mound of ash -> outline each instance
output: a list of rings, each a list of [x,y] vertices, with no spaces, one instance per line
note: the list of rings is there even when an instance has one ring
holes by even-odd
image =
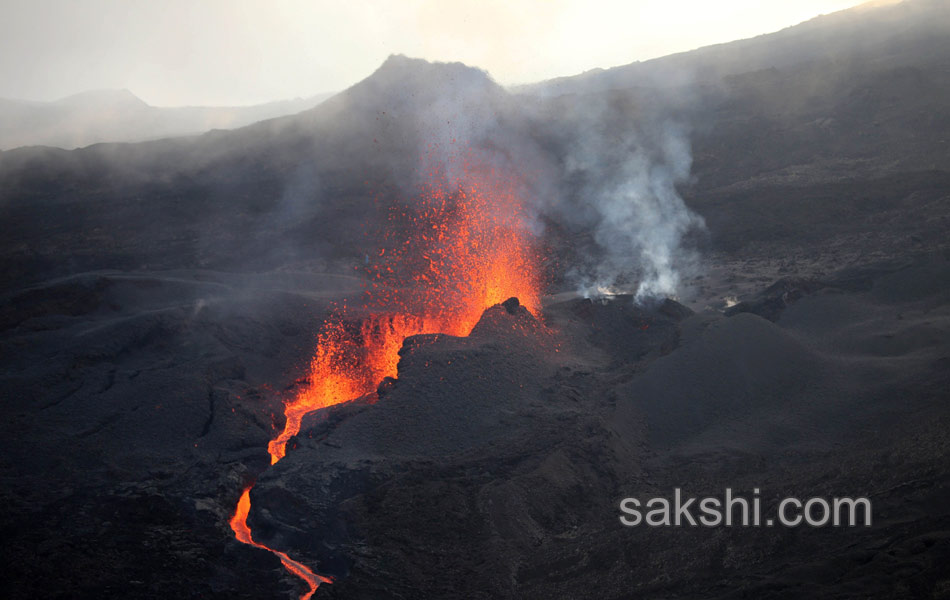
[[[723,314],[731,316],[743,313],[752,313],[772,321],[776,321],[787,306],[799,300],[805,296],[827,287],[828,284],[814,279],[792,278],[783,278],[757,294],[754,298],[742,301],[726,309]]]
[[[565,338],[578,347],[575,351],[585,355],[600,354],[603,360],[614,367],[636,363],[644,363],[656,357],[671,352],[678,344],[680,333],[679,323],[693,314],[690,309],[671,299],[666,299],[649,308],[637,305],[632,295],[620,294],[600,298],[575,300],[556,304],[547,308],[547,314],[559,323]]]

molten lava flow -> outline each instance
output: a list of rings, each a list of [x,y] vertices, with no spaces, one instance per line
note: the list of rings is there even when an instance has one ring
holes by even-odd
[[[345,305],[325,321],[309,370],[308,383],[285,407],[286,421],[282,432],[267,445],[273,465],[285,456],[287,442],[300,431],[302,418],[311,412],[372,393],[384,378],[397,376],[398,352],[407,337],[418,334],[441,333],[459,336],[469,335],[484,310],[515,295],[533,313],[539,312],[541,286],[540,255],[525,225],[525,208],[516,187],[518,179],[470,156],[449,165],[459,174],[451,184],[443,162],[428,172],[429,182],[412,205],[391,208],[388,226],[374,263],[367,271],[369,283],[353,316]],[[230,524],[238,541],[274,552],[289,570],[309,583],[311,590],[303,599],[309,598],[320,582],[330,581],[281,553],[253,541],[245,520],[250,509],[249,488],[243,494]]]
[[[229,523],[237,540],[243,543],[272,552],[279,557],[284,567],[290,572],[307,582],[310,588],[309,592],[301,596],[301,600],[309,600],[321,583],[332,583],[332,579],[316,574],[306,566],[290,558],[285,553],[271,549],[254,541],[246,521],[250,510],[250,500],[249,495],[251,486],[244,490],[239,500],[236,511]]]

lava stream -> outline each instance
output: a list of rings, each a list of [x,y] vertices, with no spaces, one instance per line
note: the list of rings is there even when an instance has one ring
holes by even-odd
[[[332,579],[315,573],[305,565],[293,560],[285,553],[270,548],[253,540],[250,529],[246,522],[250,508],[250,501],[249,494],[252,486],[248,486],[242,494],[239,500],[236,511],[229,524],[238,541],[270,552],[278,556],[284,566],[287,570],[305,581],[310,587],[309,591],[301,596],[301,600],[309,600],[321,583],[332,583]]]
[[[361,309],[353,316],[344,305],[325,321],[309,369],[308,382],[285,407],[285,427],[268,445],[272,465],[285,457],[287,441],[299,433],[305,414],[372,393],[383,378],[396,376],[400,348],[407,337],[419,334],[442,333],[459,336],[469,335],[484,310],[515,295],[533,313],[539,313],[542,282],[540,271],[541,257],[526,226],[524,210],[515,177],[469,155],[452,165],[455,173],[460,162],[464,177],[450,184],[444,163],[439,163],[428,173],[429,183],[412,205],[392,208],[381,249],[366,274],[370,282],[361,299]],[[249,488],[244,491],[230,524],[238,541],[275,553],[288,570],[306,581],[311,589],[301,600],[308,600],[321,583],[331,582],[281,552],[254,541],[246,521],[250,509]]]

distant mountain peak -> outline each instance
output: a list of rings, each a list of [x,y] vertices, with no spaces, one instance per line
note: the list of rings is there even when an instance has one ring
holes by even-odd
[[[432,62],[399,54],[389,56],[374,73],[345,92],[351,100],[367,104],[378,104],[381,100],[394,106],[410,104],[419,105],[430,103],[441,98],[483,98],[505,93],[503,89],[483,70],[457,62]]]
[[[460,62],[451,62],[429,61],[424,59],[409,57],[402,54],[391,54],[382,64],[368,79],[398,76],[406,76],[444,78],[463,77],[469,80],[478,80],[488,83],[494,83],[488,73],[482,69],[470,66]]]
[[[432,64],[424,59],[410,57],[400,53],[395,53],[389,55],[379,68],[381,69],[404,68],[414,66],[420,67]]]

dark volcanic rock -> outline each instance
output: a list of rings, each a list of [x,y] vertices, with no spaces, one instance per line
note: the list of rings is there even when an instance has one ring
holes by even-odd
[[[676,301],[669,298],[665,298],[657,309],[657,312],[670,318],[676,321],[680,321],[694,314],[692,310]]]
[[[550,337],[527,311],[511,302],[488,309],[470,337],[418,336],[407,339],[401,353],[398,379],[377,403],[349,417],[324,434],[299,436],[304,440],[300,447],[262,476],[252,492],[254,529],[277,547],[306,548],[315,565],[329,573],[347,576],[323,593],[348,593],[349,580],[371,582],[361,593],[368,595],[419,592],[419,577],[431,583],[423,594],[498,595],[508,588],[498,568],[512,573],[511,555],[531,552],[543,540],[569,530],[577,521],[565,511],[579,500],[582,489],[604,496],[613,484],[594,475],[605,464],[617,464],[618,456],[602,423],[580,412],[575,389],[550,385],[557,380]],[[568,432],[582,432],[592,450],[586,453],[561,447]],[[460,590],[454,573],[470,572],[474,576]],[[487,561],[495,566],[485,570],[472,561]],[[438,561],[422,560],[422,554],[441,556]],[[510,549],[503,553],[491,550],[500,544]]]
[[[540,325],[527,309],[521,305],[517,298],[511,298],[502,303],[487,309],[471,331],[470,337],[477,338],[490,338],[494,336],[508,336],[511,332],[515,331],[525,336],[530,336],[538,334],[540,330]]]
[[[828,284],[815,280],[785,278],[776,282],[759,294],[753,299],[740,302],[724,311],[725,316],[732,316],[743,313],[752,313],[772,321],[778,320],[785,308],[790,304],[799,300],[808,294],[813,293],[828,286]]]
[[[903,480],[924,475],[948,444],[936,423],[948,418],[931,400],[944,393],[933,376],[912,381],[947,351],[946,342],[927,351],[896,336],[890,345],[852,345],[837,359],[826,355],[830,344],[842,351],[861,326],[876,330],[897,322],[893,306],[936,301],[943,284],[912,297],[889,298],[893,277],[912,279],[911,271],[879,272],[867,292],[813,293],[788,306],[778,324],[752,314],[723,315],[639,309],[627,297],[598,302],[575,300],[548,307],[543,330],[532,317],[499,304],[485,312],[478,334],[464,339],[443,335],[410,337],[402,351],[398,378],[378,401],[300,437],[299,447],[261,477],[253,493],[252,525],[269,544],[292,551],[318,569],[341,578],[317,593],[324,598],[430,597],[451,598],[529,597],[709,597],[724,584],[752,593],[777,594],[801,568],[835,590],[834,580],[873,590],[901,569],[931,569],[950,549],[935,542],[925,559],[906,558],[891,565],[879,540],[899,554],[923,531],[944,532],[942,512],[921,508],[949,498],[941,484],[906,495],[898,490]],[[919,530],[889,521],[849,531],[849,543],[839,538],[840,529],[797,533],[783,528],[672,529],[620,527],[615,503],[624,496],[669,496],[675,486],[692,495],[721,495],[727,486],[748,495],[753,487],[769,489],[769,498],[828,494],[829,476],[840,494],[870,494],[884,515],[900,508],[907,497],[920,508]],[[876,433],[869,448],[867,432],[894,410],[893,385],[907,392],[900,406],[940,416],[932,426],[906,425],[924,436],[911,443],[898,431]],[[911,369],[880,370],[876,353],[901,354]],[[928,262],[913,268],[934,278],[942,267]],[[912,578],[913,589],[932,590],[931,577]],[[897,455],[908,471],[879,470]],[[930,339],[918,322],[901,335]],[[854,558],[815,562],[814,558],[841,553]],[[619,362],[607,353],[625,349],[631,356]],[[800,286],[782,284],[765,292],[772,295]],[[837,323],[821,323],[824,314],[839,315]],[[931,333],[947,326],[945,320],[929,325]],[[823,587],[811,586],[808,594],[821,596]],[[878,565],[868,572],[864,560]]]
[[[565,333],[565,338],[577,343],[582,340],[603,353],[607,360],[616,363],[635,363],[670,351],[678,344],[680,329],[677,323],[680,319],[680,315],[690,311],[684,307],[685,311],[677,311],[675,318],[660,310],[651,309],[636,305],[631,295],[617,295],[598,299],[573,300],[548,307],[547,311]]]

